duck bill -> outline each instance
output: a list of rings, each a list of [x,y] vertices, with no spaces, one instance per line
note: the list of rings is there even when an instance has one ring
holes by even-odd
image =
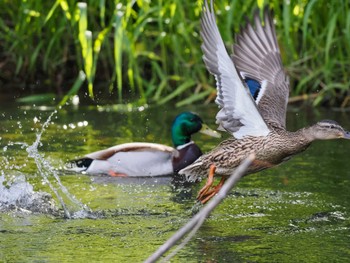
[[[199,131],[199,132],[207,135],[213,137],[217,138],[221,138],[221,134],[216,131],[215,131],[210,128],[205,124],[202,124],[202,127]]]
[[[345,131],[343,135],[343,138],[346,139],[350,139],[350,132],[349,131]]]

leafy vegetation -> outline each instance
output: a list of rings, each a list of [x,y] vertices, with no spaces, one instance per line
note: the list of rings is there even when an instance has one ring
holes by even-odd
[[[27,93],[56,93],[63,103],[77,92],[98,103],[113,102],[155,103],[162,104],[172,101],[178,106],[196,102],[211,101],[215,96],[214,79],[209,77],[201,58],[199,25],[202,1],[159,0],[153,1],[134,0],[130,1],[89,0],[84,3],[72,0],[40,1],[14,0],[2,0],[0,4],[0,78],[2,91],[9,86],[24,89]],[[278,38],[283,56],[284,63],[292,81],[292,99],[303,98],[305,94],[310,94],[314,98],[314,105],[325,103],[329,105],[349,106],[350,100],[349,86],[350,82],[348,70],[350,63],[350,6],[347,0],[332,1],[302,0],[280,1],[272,0],[267,2],[274,11]],[[237,1],[217,0],[215,3],[219,28],[228,47],[233,43],[235,33],[244,22],[246,16],[251,17],[256,7],[262,7],[265,3],[260,0]]]

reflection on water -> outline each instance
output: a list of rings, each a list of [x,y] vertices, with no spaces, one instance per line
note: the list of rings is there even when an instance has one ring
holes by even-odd
[[[5,208],[0,214],[0,261],[72,261],[76,259],[94,261],[142,262],[190,218],[199,208],[194,199],[201,184],[183,185],[170,177],[148,178],[115,178],[66,173],[60,170],[65,162],[91,152],[117,144],[134,141],[156,142],[171,145],[170,126],[178,110],[151,108],[140,111],[98,110],[86,108],[70,110],[64,108],[51,116],[53,109],[23,108],[4,107],[0,112],[0,139],[1,147],[0,200]],[[350,165],[348,158],[350,143],[341,140],[316,142],[303,154],[276,168],[243,178],[228,198],[214,212],[187,247],[179,252],[174,261],[201,262],[205,261],[222,262],[295,262],[346,261],[350,255],[348,247],[350,237],[344,233],[349,232],[350,186]],[[289,110],[287,123],[292,131],[321,119],[334,119],[350,130],[350,119],[347,113],[330,111],[324,112]],[[215,127],[216,106],[185,109],[197,112],[209,126]],[[193,138],[205,153],[218,144],[219,140],[196,134]],[[63,217],[74,216],[77,211],[92,211],[74,220],[67,220]]]

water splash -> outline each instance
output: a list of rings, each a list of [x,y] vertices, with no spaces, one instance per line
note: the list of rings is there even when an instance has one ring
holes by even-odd
[[[48,185],[52,193],[56,198],[62,208],[59,213],[62,217],[62,210],[65,218],[85,218],[87,217],[94,218],[90,208],[78,200],[75,196],[71,194],[61,181],[57,171],[38,149],[42,144],[41,139],[43,134],[51,122],[52,117],[58,112],[53,111],[42,126],[40,130],[37,130],[35,141],[30,145],[24,142],[10,142],[1,149],[5,152],[12,146],[19,145],[21,149],[26,150],[30,158],[33,158],[37,168],[37,172],[40,176],[44,184]],[[57,215],[58,208],[54,208],[54,201],[50,193],[40,192],[36,192],[31,184],[25,180],[25,175],[20,172],[27,164],[17,165],[18,164],[10,165],[11,161],[5,156],[1,163],[5,169],[12,170],[17,170],[20,174],[12,178],[12,182],[7,181],[3,170],[1,171],[0,178],[0,210],[10,210],[11,208],[17,210],[28,210],[32,212],[39,212]],[[33,121],[36,122],[36,117]],[[55,211],[55,213],[50,213]]]
[[[64,211],[65,218],[74,218],[78,217],[87,216],[91,213],[90,209],[84,204],[79,201],[74,195],[72,195],[62,183],[57,172],[53,167],[48,160],[47,160],[39,153],[38,148],[41,144],[41,139],[42,135],[46,129],[49,125],[53,116],[58,111],[54,111],[48,118],[44,124],[43,124],[40,132],[36,134],[36,139],[32,145],[21,144],[26,145],[26,151],[28,152],[28,156],[34,159],[39,172],[42,177],[44,181],[50,188],[53,192],[60,203]],[[54,181],[58,186],[57,189],[54,185],[49,178],[52,174]],[[65,202],[63,196],[69,200],[69,204]],[[70,212],[73,211],[73,214]]]
[[[43,192],[38,192],[34,191],[33,187],[30,183],[26,182],[25,177],[23,174],[16,176],[12,182],[6,182],[4,172],[0,177],[0,211],[11,211],[15,210],[23,212],[33,212],[48,213],[54,215],[59,215],[60,213],[55,204],[55,203],[50,194]]]

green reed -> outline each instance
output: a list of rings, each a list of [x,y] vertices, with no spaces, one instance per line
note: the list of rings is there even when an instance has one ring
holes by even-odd
[[[275,9],[277,14],[280,19],[284,33],[279,35],[279,40],[286,64],[287,71],[291,75],[292,83],[292,95],[296,96],[301,94],[312,93],[318,96],[314,101],[314,105],[325,103],[333,105],[349,106],[349,90],[350,80],[349,76],[346,72],[350,65],[350,43],[347,37],[350,34],[348,22],[350,13],[350,6],[348,1],[325,2],[325,1],[312,0],[310,1],[301,1],[293,5],[293,2],[289,5],[284,2],[282,10]],[[278,5],[279,1],[276,1],[272,4]],[[282,29],[278,25],[277,29]]]
[[[16,78],[29,91],[36,93],[57,93],[61,98],[61,105],[76,93],[85,94],[98,103],[111,102],[127,103],[131,102],[161,104],[172,102],[179,106],[197,102],[212,101],[215,97],[215,83],[202,62],[201,41],[199,34],[202,1],[159,0],[153,1],[134,0],[130,1],[89,0],[83,3],[72,0],[40,1],[14,0],[2,0],[0,4],[0,54],[2,59],[0,77],[4,83],[9,83]],[[274,9],[277,32],[283,60],[292,83],[291,96],[314,94],[314,105],[325,103],[332,105],[349,106],[350,102],[349,86],[350,82],[348,70],[350,62],[350,7],[347,0],[331,1],[311,0],[271,1],[255,0],[240,1],[216,0],[215,6],[219,28],[230,53],[234,37],[247,17],[251,18],[255,9],[267,4]]]

